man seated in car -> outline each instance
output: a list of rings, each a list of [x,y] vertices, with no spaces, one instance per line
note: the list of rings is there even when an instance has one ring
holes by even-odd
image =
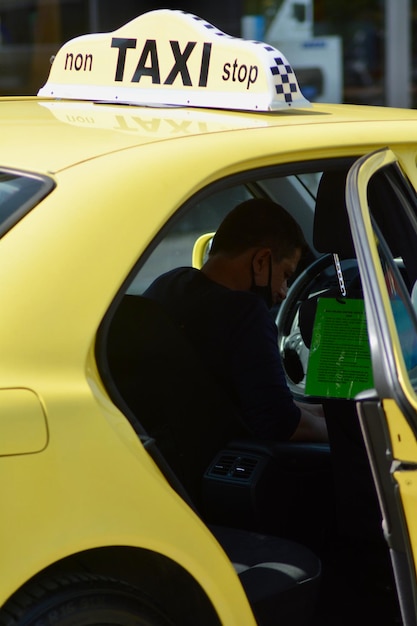
[[[222,387],[226,389],[239,410],[247,428],[256,438],[278,440],[327,441],[327,430],[320,406],[295,403],[287,384],[278,348],[276,325],[269,309],[286,298],[288,280],[296,270],[306,245],[301,228],[283,207],[267,199],[253,199],[241,203],[228,214],[219,227],[214,237],[208,259],[200,270],[189,267],[177,268],[157,278],[144,295],[161,303],[171,316],[179,325]]]

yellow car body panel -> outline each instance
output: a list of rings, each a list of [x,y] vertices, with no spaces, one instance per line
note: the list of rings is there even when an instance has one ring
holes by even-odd
[[[85,127],[79,120],[74,124],[73,103],[58,102],[59,118],[48,111],[53,103],[23,100],[16,111],[16,103],[9,101],[2,106],[0,164],[53,176],[57,187],[32,211],[2,238],[0,248],[1,346],[0,379],[6,398],[31,394],[37,398],[33,412],[34,427],[39,431],[37,447],[11,451],[6,446],[0,459],[1,492],[8,512],[0,518],[2,569],[8,572],[0,587],[0,603],[39,571],[71,554],[101,546],[126,545],[154,550],[177,562],[200,581],[225,625],[247,626],[254,623],[245,597],[231,566],[199,520],[177,496],[171,492],[124,417],[113,407],[100,383],[92,358],[96,329],[125,276],[167,220],[184,201],[201,188],[221,177],[240,171],[293,160],[359,154],[372,150],[379,142],[380,126],[404,159],[415,159],[415,149],[408,146],[412,132],[409,123],[415,113],[315,105],[311,112],[292,115],[219,113],[218,128],[215,113],[200,111],[151,111],[156,129],[148,133],[112,128],[116,116],[123,127],[131,127],[132,111],[126,107],[101,109],[81,102],[79,109],[92,127],[98,109],[100,129]],[[214,118],[203,133],[197,122],[172,138],[167,130],[183,119]],[[117,171],[117,185],[91,185],[91,180],[109,180]],[[7,421],[0,423],[0,440],[9,439]],[[150,112],[138,109],[133,116],[146,121]],[[48,436],[42,431],[40,415],[44,412]],[[16,315],[16,311],[24,311],[24,322]],[[29,119],[29,127],[25,132],[22,122]],[[68,311],[64,326],[61,310]],[[32,139],[27,150],[27,131]],[[357,130],[361,118],[364,130]]]
[[[85,149],[78,134],[73,144],[76,155],[66,151],[65,164],[56,165],[54,155],[65,136],[57,140],[55,124],[50,130],[55,147],[46,149],[46,131],[40,122],[38,153],[21,152],[23,158],[14,164],[8,148],[18,144],[4,140],[0,161],[27,170],[64,169],[54,179],[57,185],[48,197],[2,238],[0,249],[1,298],[11,306],[2,308],[0,335],[1,352],[10,356],[0,362],[0,414],[10,415],[10,403],[27,405],[24,421],[32,420],[32,434],[20,442],[10,420],[0,420],[1,440],[6,442],[0,450],[0,479],[3,496],[10,504],[0,522],[2,571],[7,573],[0,586],[0,603],[38,572],[69,555],[102,546],[128,546],[157,552],[179,564],[196,579],[213,602],[222,624],[255,624],[248,602],[229,560],[198,518],[168,486],[123,415],[110,402],[98,376],[92,356],[97,328],[121,281],[137,258],[139,237],[143,250],[171,211],[175,178],[154,196],[150,168],[137,177],[131,149],[123,153],[111,150],[108,156],[95,160],[90,155],[103,149]],[[109,179],[118,170],[118,182],[110,192],[107,186],[91,188],[91,179]],[[134,190],[156,208],[155,212],[140,210],[131,197]],[[113,237],[123,211],[126,227]],[[68,160],[80,162],[79,167],[68,168]],[[154,172],[161,167],[155,152]],[[15,311],[24,311],[24,324]],[[44,149],[44,168],[39,167]],[[185,185],[178,202],[188,189]]]
[[[154,551],[178,563],[200,582],[216,607],[223,624],[253,623],[247,602],[230,564],[206,529],[190,510],[170,491],[139,443],[135,443],[125,422],[113,411],[103,412],[104,401],[91,402],[81,398],[74,405],[64,404],[62,399],[45,397],[45,401],[57,419],[50,421],[50,444],[43,454],[3,457],[0,462],[2,478],[1,485],[5,501],[16,503],[2,517],[0,525],[1,534],[2,572],[8,572],[1,585],[1,603],[26,581],[49,565],[84,550],[108,546],[126,546]],[[59,433],[59,419],[64,423],[70,419],[78,436],[72,441],[64,427]],[[12,542],[11,534],[20,539]]]
[[[6,99],[2,104],[4,112],[0,121],[1,136],[8,145],[8,166],[43,172],[56,172],[74,164],[105,153],[118,151],[137,145],[208,134],[225,133],[224,138],[217,137],[219,151],[223,140],[228,146],[229,151],[234,152],[229,133],[233,132],[234,139],[242,130],[246,139],[248,131],[267,130],[280,136],[280,144],[275,144],[276,152],[282,152],[281,145],[292,149],[298,153],[300,149],[307,151],[310,137],[312,146],[366,146],[366,138],[369,146],[380,145],[381,123],[387,133],[391,132],[388,123],[392,123],[392,135],[394,143],[408,142],[410,138],[410,123],[417,119],[417,112],[399,109],[395,110],[382,107],[358,107],[346,105],[314,105],[307,111],[268,113],[216,112],[200,109],[166,108],[150,109],[111,105],[103,105],[85,102],[43,101],[39,99],[21,99],[16,112],[16,102]],[[288,145],[287,137],[290,133],[292,140]],[[65,152],[61,149],[64,142],[66,147]],[[32,139],[28,145],[28,136]]]

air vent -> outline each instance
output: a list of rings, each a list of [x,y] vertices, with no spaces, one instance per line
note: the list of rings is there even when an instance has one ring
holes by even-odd
[[[221,455],[209,469],[209,473],[213,475],[220,476],[225,476],[229,475],[233,467],[236,460],[236,455]]]
[[[251,458],[247,457],[240,457],[234,465],[232,475],[240,478],[249,479],[252,475],[258,463],[258,459]]]
[[[233,454],[221,454],[214,462],[208,470],[208,475],[214,477],[220,477],[236,479],[247,481],[250,479],[254,472],[259,461],[259,459],[255,457],[244,456]]]

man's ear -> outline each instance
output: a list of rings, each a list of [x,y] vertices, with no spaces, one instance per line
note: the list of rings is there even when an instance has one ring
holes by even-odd
[[[258,249],[252,259],[252,265],[255,275],[262,274],[265,272],[265,268],[269,270],[270,261],[272,253],[270,248],[264,247]]]

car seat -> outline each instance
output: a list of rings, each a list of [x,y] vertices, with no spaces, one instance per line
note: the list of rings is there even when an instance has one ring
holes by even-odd
[[[340,624],[351,623],[353,617],[357,623],[365,624],[371,621],[387,624],[395,623],[398,612],[388,548],[383,537],[382,516],[354,401],[354,399],[328,398],[322,400],[328,431],[334,476],[337,529],[334,544],[331,548],[329,562],[324,565],[326,586],[330,579],[331,594],[336,605],[341,602],[346,603],[347,610]],[[314,221],[313,243],[318,252],[333,254],[336,265],[339,259],[352,259],[356,257],[353,244],[345,200],[345,187],[348,168],[341,170],[324,172],[320,181],[316,201]],[[310,346],[317,298],[313,298],[300,308],[300,329],[307,346]],[[345,285],[347,298],[363,298],[359,275],[350,285]],[[320,298],[342,296],[340,287],[320,294]],[[362,605],[358,614],[358,605],[350,601],[353,597],[362,598]]]

